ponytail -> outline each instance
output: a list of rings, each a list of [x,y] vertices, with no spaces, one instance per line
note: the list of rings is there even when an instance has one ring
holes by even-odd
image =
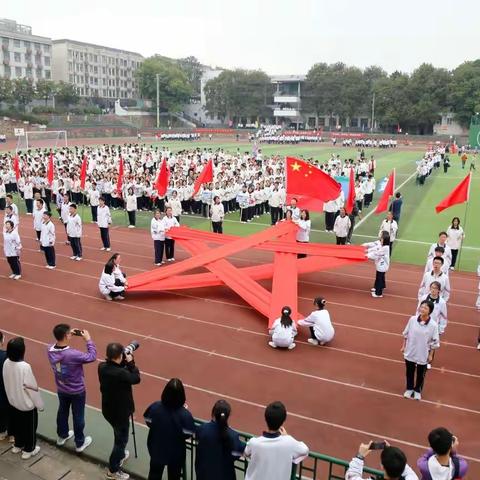
[[[219,435],[222,445],[225,450],[231,450],[232,446],[231,440],[229,436],[229,429],[228,420],[230,416],[231,412],[231,407],[229,403],[224,400],[218,400],[215,404],[212,410],[212,416],[217,424],[219,431]]]
[[[314,305],[317,306],[318,310],[323,310],[326,304],[326,300],[322,297],[316,297],[314,300]]]
[[[287,328],[291,326],[293,322],[291,316],[291,308],[288,306],[284,306],[282,309],[280,323],[283,327]]]

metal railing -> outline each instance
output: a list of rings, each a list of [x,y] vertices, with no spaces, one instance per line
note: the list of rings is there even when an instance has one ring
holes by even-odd
[[[346,472],[348,468],[349,462],[341,459],[314,452],[310,452],[307,458],[298,465],[292,465],[292,469],[291,480],[344,480]],[[186,463],[183,474],[183,480],[195,480],[195,456],[197,444],[195,437],[186,440],[187,452],[187,456]],[[242,457],[235,461],[235,467],[236,471],[242,473],[244,478],[248,465],[248,460]],[[364,473],[371,475],[374,480],[381,480],[385,479],[381,471],[366,467],[364,467]],[[240,437],[240,440],[246,443],[253,436],[247,433],[237,431]],[[195,419],[195,424],[199,426],[205,423],[203,420]]]

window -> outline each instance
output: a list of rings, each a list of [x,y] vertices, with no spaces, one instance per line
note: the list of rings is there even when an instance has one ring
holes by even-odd
[[[102,67],[102,72],[105,76],[106,72],[106,67]]]
[[[45,78],[47,79],[51,79],[51,72],[50,70],[46,70],[45,73]]]
[[[37,68],[36,73],[37,78],[42,78],[42,70],[40,69],[38,69]]]
[[[68,71],[71,72],[73,71],[73,64],[72,62],[68,62]]]
[[[73,53],[71,49],[69,49],[68,52],[68,57],[71,58],[73,57]]]
[[[29,48],[31,47],[31,43],[28,41],[24,41],[24,44],[25,48]]]
[[[21,44],[20,40],[16,39],[14,39],[14,47],[18,47],[17,48],[21,46]]]
[[[44,62],[45,66],[50,66],[50,57],[44,57]]]
[[[22,68],[20,67],[15,67],[15,76],[18,78],[22,77]]]
[[[21,62],[21,54],[17,52],[15,52],[14,55],[14,61],[18,63]]]
[[[26,76],[30,78],[33,76],[33,72],[31,68],[26,68]]]
[[[105,86],[106,86],[107,83],[105,78],[103,78],[102,81],[102,85]]]
[[[70,83],[74,83],[74,75],[70,74],[69,77],[69,81]]]
[[[451,117],[447,117],[447,125],[452,125],[453,123],[453,118]]]
[[[49,53],[50,51],[50,45],[44,45],[44,51],[45,53]]]
[[[359,126],[359,121],[358,117],[355,117],[350,119],[350,126],[355,128]]]
[[[94,55],[93,59],[94,57],[94,62],[97,63],[98,61],[98,55]]]
[[[321,127],[325,126],[325,117],[319,117],[318,120],[318,126],[323,126]]]
[[[98,74],[98,67],[96,66],[94,66],[93,71],[94,74]]]
[[[9,44],[9,39],[4,37],[3,39],[2,37],[2,44],[7,46],[8,48]]]

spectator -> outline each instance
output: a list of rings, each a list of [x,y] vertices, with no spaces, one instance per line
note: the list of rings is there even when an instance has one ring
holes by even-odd
[[[173,378],[167,384],[162,393],[161,400],[153,403],[147,409],[144,414],[145,421],[149,429],[147,444],[150,457],[150,468],[148,480],[161,480],[166,466],[168,473],[168,480],[180,480],[186,456],[186,449],[185,440],[193,434],[195,429],[193,417],[186,407],[186,397],[183,383],[177,378]]]
[[[107,422],[112,426],[114,435],[114,445],[109,460],[109,468],[107,472],[107,479],[116,480],[128,480],[129,475],[120,469],[129,456],[129,452],[125,448],[128,441],[130,416],[134,413],[134,406],[132,386],[140,383],[140,373],[134,362],[133,355],[124,353],[124,347],[118,343],[109,343],[106,350],[106,361],[99,364],[98,372],[102,397],[102,413]]]
[[[96,361],[96,348],[87,330],[72,330],[68,324],[59,324],[54,327],[53,332],[56,342],[48,347],[48,356],[54,375],[59,403],[57,415],[57,445],[61,446],[74,436],[77,453],[83,452],[92,442],[92,438],[84,435],[86,391],[83,365]],[[86,353],[70,347],[72,335],[81,336],[86,343]],[[69,430],[69,419],[70,407],[72,411],[73,423],[73,431]]]
[[[418,477],[408,464],[405,454],[398,448],[387,445],[382,451],[380,458],[385,480],[418,480]],[[345,480],[361,480],[363,472],[364,460],[371,451],[372,441],[367,444],[361,443],[357,454],[351,461],[345,476]]]
[[[204,424],[197,429],[196,438],[198,442],[195,467],[197,480],[236,480],[234,461],[244,453],[245,445],[240,439],[238,433],[229,427],[228,422],[231,412],[231,408],[228,402],[224,400],[219,400],[215,404],[212,410],[212,420],[208,423]]]
[[[308,447],[302,442],[296,440],[291,436],[287,432],[283,425],[287,417],[287,412],[285,407],[282,403],[277,401],[270,404],[266,407],[265,414],[265,420],[267,425],[268,431],[264,432],[262,436],[250,439],[246,446],[244,454],[249,460],[245,480],[265,480],[269,479],[282,480],[290,480],[292,469],[292,463],[299,463],[308,455],[309,451]]]
[[[403,198],[400,192],[396,192],[395,197],[395,199],[391,202],[389,210],[392,212],[393,218],[398,225],[399,223],[403,202]]]
[[[9,423],[9,405],[7,397],[5,390],[4,382],[2,372],[4,363],[7,357],[6,351],[0,348],[0,440],[4,440],[8,437],[11,437],[11,427]],[[3,347],[4,341],[4,334],[0,330],[0,347]]]
[[[24,339],[19,336],[10,340],[7,345],[7,357],[3,366],[3,380],[8,401],[10,405],[9,420],[14,438],[14,446],[10,451],[15,454],[22,452],[22,459],[27,460],[39,453],[40,448],[36,443],[36,432],[38,424],[38,410],[43,411],[44,407],[36,379],[29,364],[24,361],[25,351]]]
[[[428,437],[429,443],[431,448],[418,459],[417,465],[421,475],[421,480],[446,480],[461,479],[466,476],[468,468],[468,462],[463,458],[458,456],[456,452],[459,445],[458,437],[453,436],[446,428],[440,427],[431,431]]]

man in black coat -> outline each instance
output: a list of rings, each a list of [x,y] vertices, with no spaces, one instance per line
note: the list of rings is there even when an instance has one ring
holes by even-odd
[[[130,476],[121,470],[122,463],[128,458],[129,453],[125,448],[128,442],[129,430],[129,420],[135,409],[132,391],[132,385],[140,384],[140,373],[134,362],[133,356],[129,354],[124,354],[124,347],[118,343],[110,343],[106,350],[106,361],[99,364],[98,371],[102,400],[102,414],[112,427],[114,435],[114,444],[109,461],[109,470],[106,478],[118,480],[127,480]]]

